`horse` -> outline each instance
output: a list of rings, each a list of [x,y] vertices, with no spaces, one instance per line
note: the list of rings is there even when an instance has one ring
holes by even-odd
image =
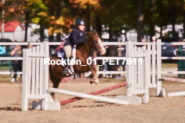
[[[76,50],[76,59],[82,60],[81,61],[82,65],[73,65],[74,72],[77,73],[82,73],[90,71],[92,72],[92,76],[90,80],[90,83],[99,83],[98,77],[96,71],[97,71],[95,65],[88,65],[87,63],[87,59],[90,55],[90,54],[93,50],[98,52],[101,55],[103,55],[107,52],[102,44],[102,40],[101,40],[96,32],[87,32],[87,38],[85,42],[79,45],[77,45]],[[62,78],[66,76],[61,75],[64,68],[60,65],[58,65],[54,64],[56,65],[51,65],[49,66],[49,70],[50,78],[53,84],[53,88],[58,88],[59,85]],[[57,60],[62,58],[54,57],[50,57],[50,60]],[[55,101],[55,94],[53,93],[51,93],[52,96]]]

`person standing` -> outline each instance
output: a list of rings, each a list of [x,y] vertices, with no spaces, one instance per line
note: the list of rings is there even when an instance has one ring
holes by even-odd
[[[126,46],[118,45],[118,49],[117,47],[118,53],[118,57],[126,57]],[[121,59],[120,61],[119,59],[118,70],[119,71],[121,71],[121,67],[123,72],[124,70],[125,72],[125,61],[123,65],[123,59]],[[117,79],[121,79],[121,74],[118,74],[117,77]]]
[[[178,56],[180,57],[184,57],[185,55],[185,45],[182,45],[178,47],[179,48],[175,50],[178,51]],[[178,71],[185,71],[185,60],[178,60]],[[185,74],[178,74],[178,77],[181,78],[185,78]],[[185,42],[185,39],[181,39],[180,37],[179,42]]]
[[[4,47],[0,46],[0,55],[5,54],[6,53],[6,49]],[[0,67],[1,65],[1,59],[0,61]]]
[[[16,82],[17,74],[18,71],[22,71],[22,60],[13,60],[12,63],[14,74],[13,78],[12,78],[11,82]],[[10,55],[13,57],[21,57],[22,55],[22,50],[20,45],[15,45],[17,46],[12,46],[10,47],[11,49]]]

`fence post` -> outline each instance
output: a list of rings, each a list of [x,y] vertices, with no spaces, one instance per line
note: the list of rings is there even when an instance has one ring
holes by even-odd
[[[21,107],[22,111],[27,111],[28,109],[28,97],[27,99],[28,92],[30,88],[27,87],[29,87],[28,84],[28,74],[26,74],[23,76],[22,83],[22,106]],[[23,60],[23,73],[27,73],[26,69],[27,70],[29,70],[28,67],[29,64],[27,63],[30,61],[27,61],[28,59],[29,50],[24,49]]]
[[[44,68],[44,73],[43,71],[44,77],[43,75],[44,79],[43,77],[43,83],[42,81],[43,85],[44,89],[43,87],[43,92],[45,95],[45,99],[43,101],[43,105],[42,103],[43,107],[42,106],[43,110],[48,110],[48,98],[46,90],[47,91],[49,87],[49,65],[45,65]],[[49,44],[47,41],[43,43],[44,44],[40,46],[43,47],[45,55],[46,54],[48,54],[47,56],[49,59]],[[44,65],[44,63],[43,63],[40,65]]]
[[[161,57],[162,53],[161,52],[161,39],[158,39],[157,42],[157,96],[160,96],[161,94],[161,83],[162,85],[161,80],[161,66],[162,68],[161,64],[161,60],[162,62]]]
[[[127,96],[132,96],[132,86],[134,86],[130,84],[133,83],[130,81],[133,81],[129,79],[133,77],[131,77],[132,75],[132,71],[129,70],[132,70],[128,68],[132,67],[132,65],[128,65],[126,60],[125,64],[126,62],[126,68],[127,72],[126,76],[127,82]],[[133,49],[133,45],[131,41],[128,41],[126,45],[126,59],[131,58],[132,51]]]
[[[156,62],[156,45],[155,41],[153,41],[152,46],[152,85],[151,83],[152,88],[156,87],[156,64],[155,66]]]

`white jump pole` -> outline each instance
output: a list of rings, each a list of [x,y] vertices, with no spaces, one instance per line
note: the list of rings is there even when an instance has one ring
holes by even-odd
[[[176,92],[170,93],[169,92],[168,97],[181,96],[185,96],[185,91],[181,91],[183,92]]]
[[[91,95],[82,93],[76,92],[65,90],[60,89],[50,88],[49,90],[48,88],[48,92],[60,93],[70,95],[79,97],[84,98],[96,100],[109,103],[113,103],[127,105],[129,104],[129,102],[116,99],[106,98],[104,97]]]

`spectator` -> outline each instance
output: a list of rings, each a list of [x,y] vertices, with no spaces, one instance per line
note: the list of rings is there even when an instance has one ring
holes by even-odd
[[[152,42],[156,42],[156,37],[154,36],[152,36]]]
[[[105,71],[108,71],[107,62],[104,64],[104,67]],[[105,74],[105,78],[109,78],[109,75],[107,74]]]
[[[12,78],[11,82],[16,82],[17,74],[18,71],[22,71],[22,60],[13,60],[12,63],[14,74],[13,78]],[[21,47],[20,45],[15,45],[17,46],[12,46],[10,47],[11,49],[10,55],[14,57],[21,57],[22,56],[22,52]],[[21,80],[22,75],[20,78],[20,82]]]
[[[107,61],[106,63],[105,61],[103,65],[103,60],[97,60],[97,64],[99,67],[99,71],[104,71],[102,70],[108,71]],[[102,78],[103,76],[103,74],[99,74],[99,78]],[[105,74],[105,78],[109,78],[109,75],[107,74]],[[100,55],[98,53],[98,56],[100,56]],[[105,56],[101,56],[102,58],[103,57]]]
[[[6,49],[4,47],[0,46],[0,55],[6,53]]]
[[[178,56],[183,57],[185,56],[185,45],[182,45],[177,48],[179,49],[175,49],[178,51]],[[185,71],[185,60],[178,60],[178,71]],[[179,79],[180,78],[184,78],[185,76],[185,74],[178,74]],[[185,38],[184,40],[180,38],[179,41],[180,42],[185,42]]]
[[[33,48],[33,45],[29,44],[28,44],[27,48]]]
[[[5,54],[6,53],[6,49],[4,47],[0,46],[0,55]],[[1,65],[1,59],[0,61],[0,67]]]
[[[125,57],[126,55],[125,49],[126,51],[125,46],[119,45],[118,46],[118,50],[117,48],[118,52],[118,56],[121,57]],[[125,62],[123,65],[123,60],[119,60],[118,68],[118,72],[119,70],[120,72],[122,67],[122,71],[125,71]],[[121,75],[119,73],[117,76],[118,79],[121,79]]]
[[[142,42],[146,42],[146,39],[142,38],[141,41]]]
[[[141,41],[142,43],[146,43],[146,39],[142,38]],[[136,47],[142,47],[147,45],[145,44],[143,45],[139,45]]]

